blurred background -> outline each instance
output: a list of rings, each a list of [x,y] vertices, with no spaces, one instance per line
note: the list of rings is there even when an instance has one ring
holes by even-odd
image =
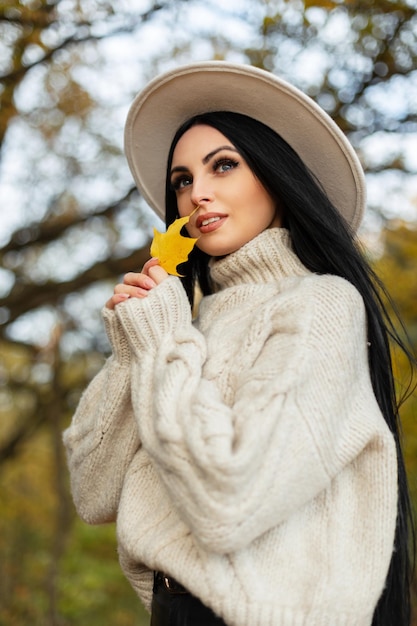
[[[76,406],[80,393],[102,364],[108,350],[99,312],[121,274],[141,267],[148,256],[152,226],[162,227],[136,191],[122,153],[123,124],[130,102],[144,84],[161,71],[189,61],[219,59],[249,63],[277,73],[307,92],[331,115],[353,143],[366,170],[370,205],[360,235],[372,262],[393,295],[417,351],[417,1],[245,0],[177,0],[154,2],[146,0],[0,0],[0,432],[0,624],[7,626],[61,626],[80,625],[145,626],[149,622],[135,595],[119,571],[113,526],[89,527],[78,520],[72,504],[61,436]],[[404,403],[402,410],[406,458],[413,498],[417,504],[417,402],[415,394]],[[405,392],[410,377],[405,362],[395,354],[399,393]]]

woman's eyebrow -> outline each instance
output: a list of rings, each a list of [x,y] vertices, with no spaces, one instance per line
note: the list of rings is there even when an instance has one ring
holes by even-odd
[[[216,154],[220,151],[225,149],[230,150],[234,152],[239,152],[233,146],[229,145],[223,145],[208,153],[202,160],[202,164],[207,164],[210,160]],[[179,165],[171,169],[170,175],[171,175],[177,172],[189,172],[189,167]]]
[[[202,159],[202,163],[205,164],[217,153],[220,151],[225,149],[237,152],[237,151],[233,146],[229,145],[224,145],[217,148],[209,153]]]
[[[170,174],[170,176],[177,172],[188,172],[188,168],[184,166],[177,166],[173,168],[172,167]]]

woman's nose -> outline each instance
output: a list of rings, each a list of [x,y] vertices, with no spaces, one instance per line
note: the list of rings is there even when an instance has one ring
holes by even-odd
[[[213,191],[209,183],[205,177],[199,178],[195,177],[193,180],[191,198],[192,201],[196,206],[202,203],[206,202],[210,202],[214,196]]]

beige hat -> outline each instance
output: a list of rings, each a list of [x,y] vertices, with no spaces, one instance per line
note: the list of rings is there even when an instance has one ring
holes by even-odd
[[[130,168],[138,188],[148,203],[163,220],[165,215],[165,181],[168,153],[175,133],[182,124],[195,115],[211,111],[230,111],[245,114],[262,122],[274,130],[289,143],[320,182],[330,199],[354,230],[358,228],[364,212],[366,198],[364,174],[357,155],[343,133],[328,115],[310,98],[289,83],[266,71],[247,65],[242,65],[219,61],[210,61],[182,66],[161,75],[149,83],[132,103],[125,126],[125,150]]]

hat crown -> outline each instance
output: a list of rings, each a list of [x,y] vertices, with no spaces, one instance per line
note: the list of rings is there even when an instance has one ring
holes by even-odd
[[[189,119],[199,114],[212,111],[232,111],[252,117],[265,124],[280,135],[293,148],[319,181],[330,199],[354,231],[358,229],[363,215],[366,199],[364,173],[355,151],[345,136],[328,114],[299,89],[273,74],[249,65],[231,63],[224,61],[207,61],[178,67],[155,78],[140,92],[131,105],[125,127],[125,151],[129,165],[138,189],[155,212],[164,220],[165,210],[165,181],[167,160],[172,141],[179,127]]]

